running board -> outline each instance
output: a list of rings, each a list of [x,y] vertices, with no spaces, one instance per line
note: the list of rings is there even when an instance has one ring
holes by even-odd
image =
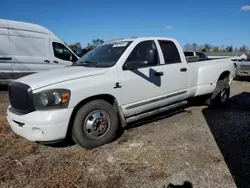
[[[150,116],[158,114],[162,112],[169,111],[169,110],[177,108],[185,105],[189,103],[187,101],[183,101],[181,102],[180,102],[167,106],[162,107],[158,109],[157,109],[144,113],[129,117],[130,118],[126,118],[126,122],[128,123],[136,121]]]

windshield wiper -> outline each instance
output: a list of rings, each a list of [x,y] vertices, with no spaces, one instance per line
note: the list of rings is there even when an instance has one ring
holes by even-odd
[[[88,61],[85,61],[81,62],[75,65],[78,66],[91,65],[95,67],[100,67],[96,64],[97,62]]]

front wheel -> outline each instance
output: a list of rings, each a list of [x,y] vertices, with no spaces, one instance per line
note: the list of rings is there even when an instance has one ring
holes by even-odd
[[[116,135],[119,126],[117,113],[116,112],[112,105],[104,100],[99,99],[97,100],[91,101],[86,104],[80,108],[75,118],[72,130],[72,137],[75,142],[80,146],[86,149],[92,149],[103,145],[108,143],[112,141]]]

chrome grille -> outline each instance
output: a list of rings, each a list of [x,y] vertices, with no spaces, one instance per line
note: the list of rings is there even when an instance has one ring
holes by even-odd
[[[10,104],[12,108],[12,110],[16,111],[20,114],[26,114],[31,112],[34,111],[34,106],[33,102],[32,89],[27,85],[22,83],[16,82],[11,82],[13,83],[9,84],[9,94]]]
[[[240,65],[240,69],[250,69],[250,65]]]

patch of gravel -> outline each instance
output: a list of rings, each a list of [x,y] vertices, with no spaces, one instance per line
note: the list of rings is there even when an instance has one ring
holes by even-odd
[[[8,95],[6,91],[0,91],[0,116],[4,116],[6,113],[7,108],[9,104],[9,100]]]

